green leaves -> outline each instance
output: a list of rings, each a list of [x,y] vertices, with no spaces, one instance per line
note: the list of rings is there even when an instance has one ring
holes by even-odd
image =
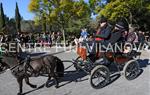
[[[28,7],[30,11],[35,13],[37,17],[38,16],[42,17],[41,13],[42,14],[44,13],[46,18],[48,22],[47,23],[51,25],[54,23],[60,24],[61,28],[66,25],[67,25],[68,21],[72,19],[77,19],[77,18],[79,19],[90,15],[90,10],[88,6],[89,5],[85,3],[84,0],[74,1],[76,0],[31,0],[29,5]]]
[[[4,26],[6,25],[5,22],[5,17],[3,9],[3,6],[1,2],[0,7],[0,32],[4,32],[5,29],[3,28],[7,28]]]
[[[16,25],[17,32],[21,32],[21,26],[20,21],[21,23],[21,17],[19,11],[18,4],[16,3],[15,15]]]
[[[30,3],[28,7],[29,11],[33,12],[37,12],[40,7],[39,5],[40,1],[41,0],[30,0]]]
[[[71,24],[69,23],[75,22],[73,21],[79,20],[83,18],[89,17],[90,13],[90,9],[88,5],[88,4],[85,3],[84,0],[77,0],[79,1],[75,0],[31,0],[29,5],[29,9],[30,11],[35,13],[38,18],[39,16],[41,21],[43,24],[41,25],[46,26],[45,24],[48,24],[50,28],[51,29],[55,29],[53,28],[58,27],[59,30],[61,30],[63,35],[64,41],[65,43],[65,30],[72,31],[69,29],[73,28]],[[40,17],[43,17],[43,14],[46,20],[44,20]],[[44,26],[43,29],[45,28]]]
[[[145,0],[110,0],[109,3],[108,3],[103,7],[101,7],[98,11],[97,9],[97,14],[100,16],[104,16],[108,18],[109,20],[114,21],[115,21],[120,18],[124,18],[128,20],[128,22],[132,24],[133,23],[141,25],[139,24],[141,23],[140,20],[142,21],[142,19],[147,19],[147,16],[146,15],[150,14],[150,2],[149,2]],[[98,2],[95,0],[90,0],[93,1]],[[100,6],[95,6],[98,7]]]
[[[150,1],[146,0],[89,0],[89,3],[85,3],[85,1],[83,0],[31,0],[29,5],[28,7],[31,12],[35,13],[38,18],[42,21],[42,14],[44,14],[47,22],[45,23],[47,24],[51,27],[59,26],[60,29],[65,28],[69,30],[67,31],[72,31],[71,28],[71,27],[75,27],[69,24],[73,22],[80,22],[80,20],[82,24],[85,23],[81,20],[88,17],[90,21],[90,17],[92,13],[93,13],[99,16],[99,17],[104,16],[108,18],[109,20],[114,21],[114,22],[120,18],[124,18],[128,20],[129,23],[134,23],[138,24],[142,26],[142,25],[145,19],[146,21],[146,23],[150,22],[148,18],[150,14]],[[77,24],[76,28],[79,25],[79,27],[82,26],[81,24]],[[142,13],[142,17],[141,15]]]

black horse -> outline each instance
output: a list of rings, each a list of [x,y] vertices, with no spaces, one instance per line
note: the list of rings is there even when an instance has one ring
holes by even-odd
[[[7,64],[10,68],[12,73],[16,78],[19,85],[19,90],[18,95],[21,95],[23,91],[22,92],[23,80],[24,78],[26,83],[27,84],[31,87],[34,88],[38,87],[37,86],[30,83],[29,81],[29,77],[36,77],[42,74],[46,74],[48,75],[48,79],[46,83],[47,86],[49,79],[50,81],[52,77],[54,78],[56,85],[55,87],[58,88],[59,86],[59,80],[62,76],[63,78],[64,72],[64,67],[63,63],[58,57],[51,55],[45,55],[34,58],[30,57],[28,53],[26,57],[18,56],[24,52],[11,53],[13,52],[7,52],[5,53],[4,53],[2,57],[2,61]]]

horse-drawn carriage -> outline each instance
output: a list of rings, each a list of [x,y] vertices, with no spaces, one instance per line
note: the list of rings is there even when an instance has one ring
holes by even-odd
[[[135,58],[133,57],[141,54],[140,53],[138,54],[137,52],[131,51],[130,56],[126,55],[126,57],[123,53],[113,52],[100,52],[100,56],[90,55],[87,54],[87,48],[78,47],[77,49],[77,53],[80,55],[76,59],[71,61],[76,69],[78,71],[82,70],[91,76],[89,78],[91,86],[96,89],[101,88],[107,85],[111,79],[110,80],[110,76],[112,72],[110,68],[110,65],[114,64],[121,75],[121,71],[123,71],[123,73],[126,79],[129,80],[135,79],[138,76],[139,72],[139,65]],[[18,58],[18,54],[14,54],[8,53],[4,54],[3,59],[6,63],[14,63],[8,65],[14,65],[9,67],[12,70],[12,74],[16,77],[19,84],[19,91],[18,95],[21,95],[22,93],[22,80],[25,79],[26,83],[32,87],[33,88],[37,87],[29,82],[29,77],[33,75],[36,75],[41,73],[44,74],[48,74],[48,79],[49,81],[50,80],[52,76],[56,81],[56,87],[58,87],[58,78],[64,75],[64,69],[63,62],[59,58],[52,55],[46,55],[39,58],[36,58],[35,60],[28,58],[28,57],[23,60],[20,61],[21,58]],[[95,62],[91,57],[95,56],[97,60]],[[47,80],[46,85],[49,84],[47,83],[49,82]],[[44,71],[43,73],[43,69],[44,67]]]
[[[138,57],[140,57],[141,53],[136,51],[132,50],[128,53],[126,54],[122,52],[114,52],[110,51],[98,52],[99,53],[98,56],[87,54],[88,52],[87,48],[81,46],[80,48],[78,45],[77,49],[77,53],[79,56],[74,60],[73,61],[74,66],[78,72],[79,71],[81,70],[83,71],[90,75],[89,80],[92,87],[96,89],[101,88],[107,85],[110,81],[111,80],[110,77],[111,74],[115,72],[110,69],[115,68],[110,66],[111,65],[113,65],[118,69],[114,71],[117,72],[122,75],[123,74],[127,80],[132,80],[136,78],[139,74],[140,69],[138,61],[135,59]],[[92,57],[94,57],[97,59],[93,61]]]

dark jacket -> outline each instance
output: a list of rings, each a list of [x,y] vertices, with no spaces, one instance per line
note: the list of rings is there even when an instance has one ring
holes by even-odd
[[[140,43],[144,43],[145,42],[145,38],[143,34],[141,33],[139,33],[138,36],[139,37],[138,40]]]
[[[112,32],[111,33],[111,34],[108,40],[105,40],[105,43],[108,44],[109,44],[109,43],[113,45],[114,44],[121,41],[122,33],[122,31],[117,30]]]
[[[107,40],[109,37],[111,33],[112,28],[110,27],[112,26],[108,24],[106,27],[102,28],[98,35],[96,35],[96,37],[103,38],[105,40]]]

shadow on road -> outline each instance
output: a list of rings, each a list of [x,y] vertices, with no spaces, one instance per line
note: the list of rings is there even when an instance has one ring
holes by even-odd
[[[149,64],[150,66],[149,59],[142,59],[144,60],[140,59],[138,60],[140,67],[140,68],[144,68],[148,66]]]
[[[37,88],[27,92],[26,92],[21,95],[26,95],[34,91],[41,89],[45,87],[45,84],[43,84]]]
[[[64,86],[72,82],[80,82],[88,80],[88,78],[83,79],[81,79],[87,75],[85,72],[81,71],[80,72],[74,71],[66,71],[64,76],[61,80],[60,82],[61,84],[58,86],[60,87]],[[52,82],[51,80],[49,85],[48,87],[47,85],[48,88],[54,85],[54,83],[50,83]],[[63,82],[64,83],[62,83],[62,82]]]
[[[145,70],[141,69],[140,70],[138,74],[135,79],[139,77],[143,72]]]
[[[81,82],[89,79],[87,78],[83,79],[81,79],[87,75],[87,74],[81,71],[82,72],[72,71],[66,71],[64,77],[60,80],[60,84],[59,87],[65,86],[66,85],[72,82]],[[21,95],[26,95],[32,92],[36,91],[45,87],[45,83],[43,84],[37,88],[24,93]],[[46,85],[47,88],[51,87],[56,84],[55,83],[55,82],[53,79],[49,81],[48,85]],[[46,75],[41,75],[44,77],[49,77]],[[63,85],[62,83],[63,81]]]
[[[119,74],[115,74],[110,76],[110,80],[108,84],[106,85],[105,86],[105,87],[111,84],[117,80],[119,78],[120,78],[121,75]]]
[[[72,82],[80,82],[88,80],[88,78],[84,76],[88,76],[87,75],[86,73],[82,71],[77,71],[79,72],[75,71],[65,71],[64,77],[60,80],[60,84],[59,87],[62,87],[66,85],[71,83]],[[140,70],[138,76],[135,78],[137,78],[143,73],[143,69],[141,68],[144,68],[148,66],[149,64],[150,66],[149,59],[143,59],[145,60],[139,59],[138,61],[141,69]],[[115,70],[111,70],[111,71],[115,71],[115,72],[110,75],[110,79],[108,84],[106,85],[105,86],[105,87],[111,84],[116,81],[116,80],[120,78],[121,74],[119,73],[115,74],[116,70],[115,69],[113,66],[110,67],[114,69]],[[23,95],[25,95],[37,90],[44,88],[45,86],[45,84],[42,84],[41,86],[37,88],[27,92],[23,93]],[[54,86],[52,85],[56,85],[55,84],[54,80],[50,80],[52,81],[49,81],[49,85],[45,87],[48,87],[48,88]],[[42,75],[45,77],[47,77],[47,75]],[[68,67],[67,68],[67,69],[71,67],[70,66]]]

